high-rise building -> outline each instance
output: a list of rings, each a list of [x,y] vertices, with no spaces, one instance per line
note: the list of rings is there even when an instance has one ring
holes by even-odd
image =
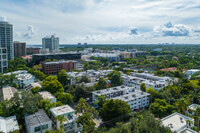
[[[51,37],[44,37],[42,40],[43,49],[47,49],[48,48],[50,52],[55,52],[55,51],[59,52],[59,38],[54,36],[53,34]]]
[[[13,25],[5,21],[1,21],[0,19],[0,71],[1,73],[5,71],[8,65],[8,60],[12,60],[14,59],[13,42]]]
[[[26,43],[24,42],[20,42],[16,41],[13,43],[14,47],[14,56],[16,57],[20,57],[26,55]]]

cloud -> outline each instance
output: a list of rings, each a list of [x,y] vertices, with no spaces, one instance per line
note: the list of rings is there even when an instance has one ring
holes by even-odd
[[[137,35],[138,33],[137,32],[137,28],[135,27],[130,27],[130,35]]]
[[[6,21],[6,17],[4,16],[0,16],[0,21]]]
[[[174,25],[170,22],[169,22],[165,24],[160,26],[156,26],[154,29],[154,32],[159,33],[163,34],[161,35],[165,37],[166,36],[172,36],[176,37],[181,36],[189,36],[191,29],[191,28],[183,24],[176,24]]]
[[[37,32],[36,28],[33,27],[35,26],[29,25],[27,27],[27,32],[23,34],[23,38],[30,39],[37,34]]]
[[[194,32],[199,33],[200,33],[200,25],[198,28],[194,29]]]

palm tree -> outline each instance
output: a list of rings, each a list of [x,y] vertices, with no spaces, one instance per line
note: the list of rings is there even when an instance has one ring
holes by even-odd
[[[66,121],[65,117],[61,115],[60,115],[58,116],[57,116],[55,120],[58,121],[59,121],[60,125],[59,124],[59,128],[63,129],[64,128],[63,123],[65,121]]]
[[[187,127],[190,128],[191,127],[193,122],[190,120],[186,120]]]
[[[178,110],[181,111],[183,111],[181,112],[185,114],[186,110],[186,109],[190,103],[188,100],[189,99],[181,98],[177,100],[175,104],[176,104]]]
[[[195,121],[196,126],[197,125],[199,131],[199,122],[200,112],[200,108],[198,106],[195,111],[194,117]]]

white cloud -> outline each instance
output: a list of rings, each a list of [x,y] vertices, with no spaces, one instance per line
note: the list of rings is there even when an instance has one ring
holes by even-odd
[[[21,33],[28,37],[22,38],[16,36],[16,40],[25,40],[28,44],[32,43],[41,44],[42,37],[56,32],[59,37],[61,43],[76,43],[82,41],[78,39],[85,38],[86,35],[90,35],[89,40],[100,40],[96,43],[107,43],[103,37],[106,37],[111,43],[119,42],[117,40],[124,40],[119,43],[134,43],[138,42],[142,43],[157,42],[157,43],[171,41],[168,38],[179,36],[174,40],[180,43],[184,43],[183,38],[191,39],[190,42],[195,44],[197,39],[193,39],[193,31],[190,30],[191,27],[198,27],[200,19],[200,8],[196,8],[200,5],[200,0],[193,1],[189,0],[174,0],[170,1],[162,0],[94,0],[31,0],[25,0],[22,2],[13,2],[14,0],[1,1],[0,14],[7,16],[9,22],[13,24],[15,32]],[[41,30],[33,34],[32,30],[24,32],[24,25],[28,24],[33,25]],[[158,28],[157,33],[153,31],[155,26],[166,23],[166,22],[171,21],[174,23],[173,27],[165,26]],[[111,31],[107,30],[102,30],[101,27],[116,27],[119,29],[123,29],[122,31],[114,30]],[[137,29],[132,28],[133,32],[138,34],[130,35],[129,28],[133,24]],[[153,35],[154,39],[150,39]],[[183,25],[176,25],[181,24]]]
[[[33,27],[35,26],[29,25],[28,24],[26,33],[23,34],[23,38],[30,39],[37,34],[37,32],[36,28]]]

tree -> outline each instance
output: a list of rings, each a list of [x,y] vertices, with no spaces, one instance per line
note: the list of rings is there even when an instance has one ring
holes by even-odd
[[[131,118],[128,123],[123,123],[121,122],[116,124],[116,127],[112,128],[108,131],[104,132],[107,133],[139,133],[172,133],[172,132],[169,127],[164,127],[160,120],[155,119],[154,115],[148,111],[146,111],[144,112],[138,113]]]
[[[107,88],[106,83],[107,85],[107,81],[102,77],[100,77],[98,83],[96,84],[95,85],[96,90],[106,89]]]
[[[102,108],[100,109],[99,113],[101,117],[104,121],[112,120],[112,119],[127,115],[131,112],[131,109],[129,105],[127,105],[129,104],[125,102],[120,100],[116,100],[110,99],[112,100],[108,100],[104,103]]]
[[[14,60],[9,60],[8,63],[8,67],[7,72],[10,72],[20,70],[28,70],[27,64],[26,60],[25,60],[21,58],[15,57]]]
[[[41,97],[37,94],[34,95],[32,92],[28,91],[22,91],[21,95],[21,99],[22,101],[23,107],[26,112],[31,114],[37,112],[39,108],[39,103],[41,99]]]
[[[186,110],[186,109],[190,104],[190,103],[187,99],[183,98],[181,98],[177,100],[175,104],[178,110],[179,111],[185,114]]]
[[[81,76],[80,82],[90,83],[91,81],[87,75],[82,75],[84,76]]]
[[[16,75],[13,74],[9,75],[1,74],[0,72],[0,89],[1,89],[5,86],[9,86],[18,88],[17,87],[16,81],[17,81]]]
[[[156,99],[150,106],[150,111],[156,116],[161,118],[167,115],[172,113],[173,106],[167,103],[165,99]]]
[[[28,72],[35,76],[35,77],[41,81],[45,79],[46,77],[46,75],[42,72],[39,70],[29,69]]]
[[[98,106],[98,108],[102,108],[104,103],[106,102],[106,97],[104,95],[100,95],[102,96],[99,96],[97,102],[94,104]]]
[[[141,83],[140,88],[141,91],[146,92],[146,87],[145,83]]]
[[[55,95],[59,101],[60,101],[64,104],[71,104],[73,101],[73,96],[69,93],[61,92],[57,92]]]
[[[67,74],[66,75],[66,70],[60,70],[60,71],[57,75],[58,81],[64,86],[68,84],[69,82],[69,78]]]
[[[121,74],[115,73],[111,76],[111,84],[113,87],[116,86],[120,86],[122,83]]]
[[[38,86],[37,86],[33,88],[32,87],[31,91],[34,95],[35,94],[39,92],[41,88]]]
[[[146,89],[146,92],[150,94],[150,99],[152,103],[158,95],[158,92],[151,87],[150,87]]]
[[[43,90],[49,91],[49,92],[53,94],[57,92],[63,92],[64,90],[61,83],[58,81],[56,76],[52,77],[53,76],[50,76],[46,77],[43,81],[42,86]]]
[[[58,115],[58,117],[57,115],[55,119],[58,123],[59,121],[59,128],[63,129],[64,127],[63,122],[66,121],[65,117],[61,115]]]

